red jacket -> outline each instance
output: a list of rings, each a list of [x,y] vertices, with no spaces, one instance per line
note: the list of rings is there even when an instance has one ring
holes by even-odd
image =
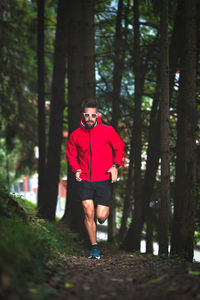
[[[121,166],[122,162],[122,158],[124,154],[124,144],[123,142],[112,126],[105,125],[101,124],[101,120],[99,116],[97,119],[97,124],[94,128],[90,129],[86,129],[81,123],[81,127],[73,131],[70,136],[68,140],[66,149],[67,159],[71,167],[74,174],[78,168],[82,170],[80,177],[87,181],[101,181],[110,179],[110,174],[106,172],[111,168],[111,167],[114,162]]]

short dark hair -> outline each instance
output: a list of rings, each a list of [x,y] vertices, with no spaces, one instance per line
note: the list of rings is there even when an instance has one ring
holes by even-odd
[[[85,99],[82,103],[82,112],[84,112],[85,108],[97,108],[98,110],[98,104],[96,100],[91,98],[92,99]]]

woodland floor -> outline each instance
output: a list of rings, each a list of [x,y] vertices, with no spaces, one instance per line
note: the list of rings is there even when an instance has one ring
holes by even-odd
[[[46,296],[45,300],[51,299],[66,300],[68,299],[73,300],[79,299],[88,300],[93,299],[97,300],[112,299],[129,299],[168,300],[175,299],[179,300],[200,299],[200,263],[191,263],[180,261],[174,261],[170,259],[163,259],[145,254],[129,253],[117,250],[111,250],[103,244],[100,244],[101,256],[101,260],[88,259],[88,250],[81,257],[67,255],[60,257],[57,267],[46,275],[46,281],[45,286],[55,290]]]

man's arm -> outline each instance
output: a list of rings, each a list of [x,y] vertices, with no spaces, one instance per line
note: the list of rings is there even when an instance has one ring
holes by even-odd
[[[78,160],[78,154],[76,144],[73,137],[73,133],[72,133],[69,138],[66,147],[66,157],[68,162],[71,167],[73,172],[76,173],[76,171],[81,169]]]
[[[113,183],[117,181],[118,173],[118,168],[114,163],[112,166],[107,172],[111,174],[111,183]]]
[[[122,165],[122,159],[124,155],[124,151],[125,145],[124,143],[113,127],[111,127],[111,129],[110,142],[113,148],[115,154],[114,155],[114,164],[117,168],[118,167]]]
[[[76,181],[80,182],[81,181],[82,181],[81,177],[80,176],[82,171],[83,170],[79,169],[77,170],[76,171],[75,175]]]
[[[124,155],[124,149],[125,145],[117,133],[112,126],[111,129],[110,144],[111,144],[113,148],[115,153],[114,157],[114,161],[112,166],[108,171],[108,173],[111,173],[111,183],[116,182],[118,174],[118,168],[122,163],[122,159]]]

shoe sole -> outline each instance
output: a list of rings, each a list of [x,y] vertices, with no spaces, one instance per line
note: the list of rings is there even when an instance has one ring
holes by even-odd
[[[105,221],[106,220],[102,221],[98,219],[99,224],[102,225],[103,225]]]
[[[100,259],[100,256],[96,257],[98,256],[90,256],[87,258],[92,259],[94,258],[95,259]]]

